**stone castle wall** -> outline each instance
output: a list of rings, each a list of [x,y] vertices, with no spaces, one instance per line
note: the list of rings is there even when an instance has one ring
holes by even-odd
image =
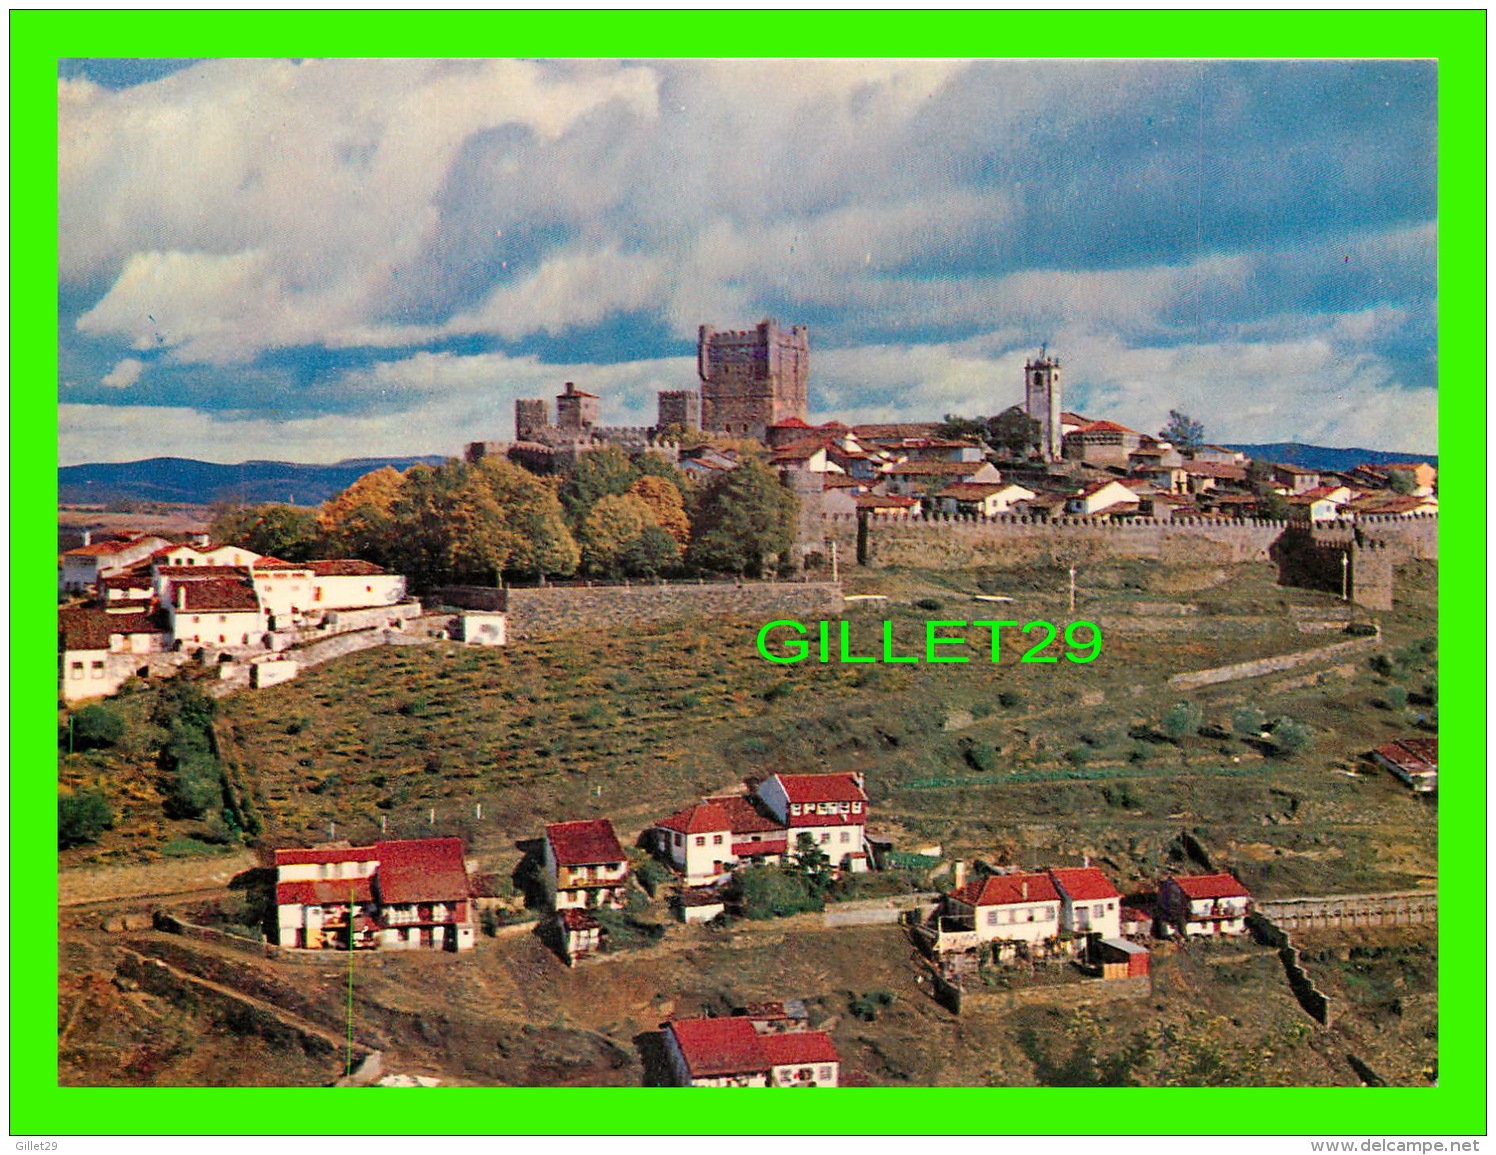
[[[1227,564],[1274,559],[1274,547],[1290,528],[1290,522],[1264,520],[1187,518],[1115,520],[1103,517],[1041,519],[1007,515],[988,517],[937,516],[869,517],[870,564],[876,566],[921,565],[971,566],[1084,562],[1110,558],[1141,558],[1176,564]],[[1383,553],[1362,558],[1362,574],[1369,605],[1383,600],[1371,592],[1390,580],[1392,562],[1406,558],[1438,559],[1438,520],[1435,515],[1409,518],[1363,518],[1354,524],[1364,536],[1387,543]],[[823,513],[818,527],[825,542],[836,541],[842,558],[856,557],[857,516]],[[1339,536],[1348,542],[1354,538],[1352,523],[1333,523],[1313,531],[1314,541],[1330,544]],[[1334,587],[1339,590],[1338,559]]]

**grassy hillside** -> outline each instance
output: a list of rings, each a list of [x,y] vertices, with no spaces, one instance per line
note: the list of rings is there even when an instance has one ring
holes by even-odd
[[[500,868],[548,821],[607,815],[629,832],[709,791],[773,770],[865,770],[878,825],[909,846],[939,841],[949,853],[1030,864],[1096,857],[1129,886],[1151,879],[1187,828],[1264,894],[1388,887],[1431,878],[1435,869],[1434,812],[1382,774],[1354,774],[1358,754],[1409,729],[1433,667],[1434,569],[1411,567],[1401,575],[1397,612],[1381,616],[1394,664],[1376,669],[1365,655],[1328,674],[1268,677],[1191,694],[1204,712],[1203,732],[1172,743],[1156,732],[1161,717],[1182,695],[1163,684],[1170,673],[1338,642],[1339,633],[1300,633],[1294,622],[1331,617],[1342,608],[1326,595],[1276,588],[1267,565],[1193,571],[1122,562],[1085,573],[1076,616],[1101,622],[1106,644],[1095,663],[1018,664],[1016,646],[991,666],[984,634],[963,665],[771,665],[753,651],[758,621],[698,621],[589,632],[486,651],[450,645],[370,650],[312,670],[295,682],[224,702],[230,756],[266,822],[266,840],[278,844],[342,837],[458,832]],[[886,571],[853,574],[851,587],[891,597],[848,610],[849,627],[865,652],[884,617],[912,639],[927,619],[1068,619],[1060,581],[1044,570],[951,573]],[[193,825],[161,820],[149,732],[135,729],[124,750],[65,758],[64,780],[106,779],[125,807],[124,821],[99,845],[68,857],[149,856],[191,834]],[[1307,722],[1316,734],[1308,750],[1284,759],[1232,731],[1232,713],[1245,704]],[[1390,684],[1412,692],[1412,706],[1388,707]],[[982,590],[1017,599],[1008,605],[974,600]],[[125,703],[140,718],[148,693]]]

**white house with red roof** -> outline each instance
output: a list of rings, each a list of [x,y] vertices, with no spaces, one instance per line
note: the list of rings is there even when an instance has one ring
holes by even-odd
[[[66,592],[82,592],[96,587],[101,578],[118,574],[144,561],[159,549],[171,545],[166,539],[152,535],[142,535],[127,540],[99,542],[78,547],[62,554],[59,575],[59,589]]]
[[[1037,496],[1035,492],[1015,483],[989,482],[954,482],[933,495],[939,511],[945,513],[974,513],[990,517],[1009,512],[1016,502],[1031,500]]]
[[[948,917],[969,921],[979,943],[997,940],[1035,944],[1058,936],[1061,930],[1061,896],[1051,876],[1046,873],[1014,873],[989,875],[960,885],[946,897],[944,905]]]
[[[608,818],[547,824],[543,841],[543,859],[547,884],[555,909],[594,908],[620,909],[625,905],[629,878],[629,862]]]
[[[1336,520],[1340,515],[1341,508],[1351,501],[1354,495],[1350,487],[1322,485],[1287,498],[1290,519],[1320,522]]]
[[[1247,933],[1246,917],[1251,911],[1251,896],[1246,887],[1230,873],[1221,872],[1210,874],[1169,876],[1159,886],[1157,905],[1161,919],[1175,926],[1180,934],[1188,936],[1221,936]]]
[[[301,949],[347,949],[351,938],[354,949],[421,949],[461,951],[475,946],[471,887],[460,838],[380,841],[370,846],[275,850],[278,941],[282,947]]]
[[[398,604],[406,598],[406,581],[403,575],[389,572],[373,563],[357,559],[324,559],[305,563],[314,576],[310,608],[320,610],[373,608]]]
[[[1101,871],[1093,867],[1078,868],[1056,868],[1048,871],[1061,900],[1061,929],[1079,934],[1098,933],[1104,937],[1115,938],[1121,934],[1121,895]]]
[[[1107,420],[1097,420],[1078,427],[1063,436],[1063,449],[1065,458],[1126,468],[1130,454],[1142,446],[1144,435],[1118,423]]]
[[[1405,738],[1377,748],[1373,753],[1373,761],[1389,770],[1415,793],[1433,793],[1437,791],[1438,764],[1438,738]]]
[[[859,873],[868,869],[867,849],[865,837],[868,803],[861,774],[841,773],[837,774],[776,774],[758,784],[755,793],[768,811],[785,827],[788,853],[793,854],[803,835],[807,836],[828,856],[833,867]]]
[[[788,829],[743,795],[732,795],[704,799],[657,822],[652,830],[656,848],[684,875],[687,886],[698,886],[721,881],[743,862],[776,862],[786,853]]]
[[[172,580],[170,598],[162,600],[174,641],[180,648],[205,647],[219,649],[245,648],[264,645],[268,624],[253,586],[247,578],[211,576],[190,580]]]
[[[838,1086],[841,1059],[829,1035],[820,1031],[797,1031],[785,1033],[762,1033],[753,1019],[743,1016],[673,1020],[663,1025],[664,1046],[675,1082],[680,1086],[729,1087],[793,1087]]]

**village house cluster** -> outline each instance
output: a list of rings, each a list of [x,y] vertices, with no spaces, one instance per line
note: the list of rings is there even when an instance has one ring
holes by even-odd
[[[64,701],[114,694],[129,677],[164,673],[193,658],[210,663],[248,663],[256,686],[294,676],[296,663],[282,653],[296,644],[349,629],[394,623],[419,611],[407,598],[405,578],[357,558],[288,562],[232,545],[176,544],[148,534],[126,540],[91,543],[63,554],[59,581],[62,592],[90,594],[93,602],[59,610],[60,685]]]

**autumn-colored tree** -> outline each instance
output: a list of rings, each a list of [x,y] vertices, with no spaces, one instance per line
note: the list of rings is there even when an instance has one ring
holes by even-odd
[[[393,562],[418,588],[427,589],[448,581],[494,583],[523,543],[506,518],[490,484],[474,468],[454,459],[438,467],[416,466],[406,472],[400,494],[392,508],[392,521],[397,530],[389,543]]]
[[[641,497],[630,494],[604,496],[596,502],[584,520],[581,533],[585,565],[589,572],[611,576],[622,572],[624,555],[632,543],[641,536],[646,528],[657,526],[651,509]]]
[[[658,453],[650,451],[639,455],[632,460],[633,466],[640,475],[648,477],[657,477],[669,482],[679,491],[684,492],[687,478],[674,463]]]
[[[305,561],[317,555],[321,546],[321,533],[316,514],[309,510],[282,504],[268,504],[257,506],[230,506],[219,509],[210,526],[210,536],[216,544],[237,545],[254,552],[288,561]]]
[[[646,526],[643,531],[626,546],[620,558],[620,564],[624,573],[631,577],[654,578],[677,567],[681,559],[681,550],[675,539],[665,530],[658,526]]]
[[[389,466],[359,477],[352,485],[323,504],[316,515],[330,556],[358,558],[382,564],[390,561],[389,544],[394,533],[393,508],[402,490],[404,475]]]
[[[714,479],[702,492],[692,518],[693,536],[689,556],[692,563],[705,569],[759,576],[774,559],[787,555],[793,544],[799,512],[799,501],[766,464],[750,457],[734,470]]]
[[[671,535],[678,546],[684,546],[690,539],[690,527],[680,488],[660,476],[649,475],[641,478],[630,487],[628,494],[639,497],[650,509],[657,525]]]
[[[507,526],[517,536],[518,542],[508,560],[506,569],[516,574],[528,576],[568,576],[576,572],[580,561],[580,550],[568,526],[554,485],[518,466],[499,458],[485,458],[475,467],[477,475],[489,488],[500,508]]]

